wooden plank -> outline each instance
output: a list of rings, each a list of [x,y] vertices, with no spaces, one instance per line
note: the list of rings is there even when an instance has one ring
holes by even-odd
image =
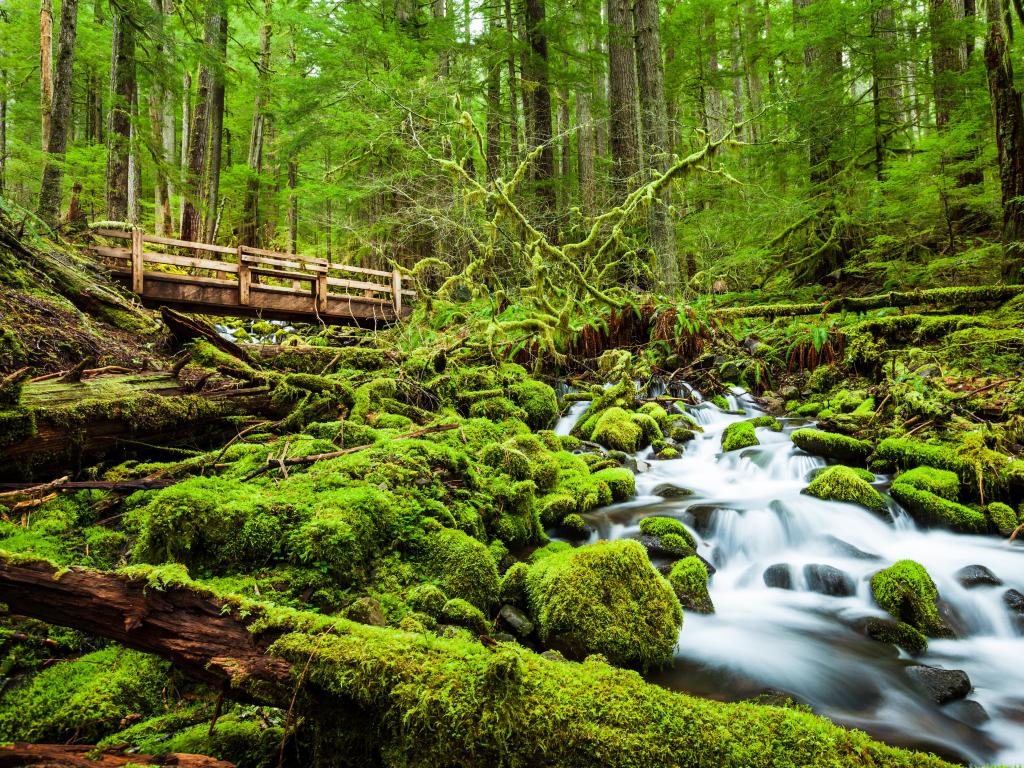
[[[315,282],[317,277],[316,273],[305,274],[301,272],[259,267],[250,264],[249,267],[251,274],[290,280],[294,281]]]
[[[136,228],[131,231],[131,261],[132,283],[132,291],[137,294],[142,294],[144,290],[144,259],[142,231]]]
[[[237,273],[238,265],[227,262],[159,253],[145,252],[144,257],[145,261],[151,263],[188,267],[199,269],[216,271],[224,273]]]
[[[401,317],[402,305],[402,291],[401,287],[402,281],[401,270],[395,269],[392,275],[392,291],[395,311],[397,316]]]
[[[97,255],[111,258],[131,260],[131,250],[128,248],[121,248],[102,246],[90,246],[89,250]]]
[[[231,247],[202,243],[186,241],[154,235],[144,235],[145,242],[186,248],[233,255],[236,254],[236,249]]]
[[[310,257],[299,254],[292,254],[257,248],[246,246],[242,246],[242,250],[245,254],[249,254],[266,257],[305,261],[317,263],[326,263],[326,260],[315,257]]]
[[[100,236],[111,238],[127,239],[131,239],[131,232],[122,230],[99,229],[94,233]]]
[[[326,264],[289,260],[274,259],[265,257],[246,254],[239,257],[248,263],[275,266],[297,270],[302,270],[317,273],[321,272],[326,273],[327,269]]]
[[[328,277],[328,284],[332,286],[365,290],[390,294],[392,290],[391,286],[383,284],[349,280],[340,278]]]
[[[318,274],[315,284],[316,304],[318,312],[326,312],[328,309],[328,291],[327,274],[325,270],[322,274]]]
[[[392,273],[388,271],[365,268],[336,263],[329,264],[330,269],[335,270],[386,277],[390,277]]]

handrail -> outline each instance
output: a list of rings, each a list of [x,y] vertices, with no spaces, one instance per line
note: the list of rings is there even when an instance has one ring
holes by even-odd
[[[249,305],[252,286],[259,285],[259,277],[292,281],[292,289],[297,293],[307,293],[296,286],[298,282],[311,283],[309,294],[316,299],[317,311],[326,311],[330,297],[351,298],[349,293],[329,293],[331,287],[362,291],[364,299],[376,294],[388,295],[397,315],[401,316],[403,296],[415,297],[416,292],[403,287],[401,270],[385,271],[334,263],[326,259],[244,246],[230,247],[146,234],[138,229],[130,230],[98,229],[95,234],[108,238],[131,240],[129,249],[97,246],[93,250],[101,256],[130,261],[132,292],[143,294],[147,263],[169,265],[216,272],[218,278],[237,275],[240,305]],[[146,251],[144,243],[149,243],[234,256],[235,262]],[[332,273],[348,273],[360,276],[367,275],[390,278],[387,282],[374,282],[367,280],[333,276]]]

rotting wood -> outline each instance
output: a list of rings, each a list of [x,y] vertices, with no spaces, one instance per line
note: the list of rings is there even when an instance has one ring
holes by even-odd
[[[158,755],[130,754],[118,749],[100,748],[93,745],[45,744],[31,744],[17,742],[0,746],[0,768],[117,768],[121,766],[176,766],[180,768],[233,768],[235,764],[203,755],[184,753],[166,753]]]

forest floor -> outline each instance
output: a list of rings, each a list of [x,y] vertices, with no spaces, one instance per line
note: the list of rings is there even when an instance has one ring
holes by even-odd
[[[26,743],[53,746],[60,764],[118,765],[172,752],[181,765],[475,765],[940,766],[943,759],[890,746],[836,726],[792,698],[727,704],[669,691],[640,676],[672,662],[684,616],[714,611],[707,584],[716,567],[685,516],[651,515],[635,536],[597,542],[599,510],[633,498],[642,466],[684,457],[706,429],[694,415],[701,408],[737,417],[721,435],[722,454],[757,446],[787,418],[818,425],[791,433],[799,449],[845,467],[817,474],[806,493],[878,511],[875,475],[899,473],[888,491],[920,526],[1007,541],[1024,522],[1023,418],[1024,294],[955,289],[808,314],[805,307],[752,312],[747,302],[671,306],[644,299],[625,311],[596,310],[555,361],[537,344],[497,353],[488,332],[495,315],[487,302],[424,302],[409,323],[376,333],[232,322],[234,343],[196,319],[170,332],[69,250],[1,224],[5,238],[0,245],[0,481],[0,599],[10,611],[0,622],[0,743],[0,755],[33,755]],[[869,586],[883,619],[862,629],[873,641],[914,652],[957,632],[925,568],[907,559],[878,570]],[[737,407],[742,391],[756,397],[768,415],[747,418]],[[99,745],[85,763],[78,745]],[[579,420],[559,422],[576,402]]]

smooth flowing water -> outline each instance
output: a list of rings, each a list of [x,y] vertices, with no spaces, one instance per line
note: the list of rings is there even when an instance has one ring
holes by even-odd
[[[729,414],[706,402],[687,410],[705,428],[677,460],[652,461],[637,475],[637,497],[586,516],[596,530],[591,539],[637,536],[639,518],[657,514],[680,518],[696,536],[699,553],[718,568],[709,585],[716,612],[710,615],[686,613],[674,667],[651,674],[651,680],[668,687],[730,702],[778,690],[843,725],[859,728],[886,742],[932,750],[951,758],[974,763],[1024,763],[1024,641],[1001,597],[1008,588],[1024,591],[1024,547],[999,538],[921,529],[892,501],[890,521],[855,505],[819,500],[799,493],[825,461],[805,454],[793,445],[787,434],[808,422],[785,419],[782,434],[759,428],[760,446],[722,454],[720,434],[729,423],[761,414],[752,400],[740,394],[729,399],[745,415]],[[929,571],[960,634],[959,640],[931,640],[926,654],[913,659],[893,646],[868,639],[857,628],[858,619],[887,616],[871,598],[869,579],[874,572],[900,559],[915,559]],[[913,663],[966,671],[974,687],[967,700],[938,706],[914,686],[905,668]],[[822,563],[842,570],[855,581],[855,594],[843,598],[809,591],[803,566]],[[955,576],[960,567],[983,563],[1005,584],[964,589]],[[762,573],[775,564],[788,564],[793,590],[767,587]],[[662,483],[692,491],[686,498],[666,499],[653,492]],[[587,406],[576,404],[560,422],[557,431],[566,434]],[[878,475],[876,487],[884,491],[890,478]]]

